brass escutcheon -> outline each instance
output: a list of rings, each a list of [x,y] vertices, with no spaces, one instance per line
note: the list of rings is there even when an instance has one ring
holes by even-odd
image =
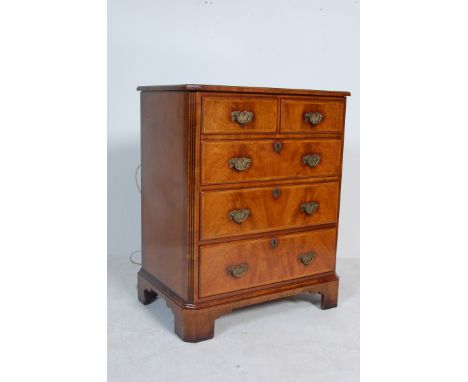
[[[304,116],[305,121],[310,123],[313,127],[314,126],[320,123],[323,119],[323,114],[319,112],[306,112]]]
[[[281,196],[281,192],[280,188],[274,188],[272,192],[272,194],[273,198],[277,199],[278,198]]]
[[[277,140],[274,144],[274,150],[276,153],[280,153],[282,149],[282,143],[278,141]]]
[[[254,115],[253,112],[245,111],[233,111],[231,114],[231,119],[233,122],[237,122],[241,127],[246,124],[253,120]]]
[[[270,241],[270,244],[272,248],[276,248],[278,244],[278,239],[274,238]]]

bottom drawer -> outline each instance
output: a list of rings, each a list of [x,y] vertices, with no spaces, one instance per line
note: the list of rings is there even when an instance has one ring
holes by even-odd
[[[336,229],[334,228],[264,238],[201,246],[200,251],[199,277],[200,283],[200,298],[244,289],[332,271],[335,269],[335,251]]]

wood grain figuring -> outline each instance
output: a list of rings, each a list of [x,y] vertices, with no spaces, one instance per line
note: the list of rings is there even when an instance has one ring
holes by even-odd
[[[335,246],[335,228],[304,233],[222,244],[210,245],[201,247],[200,276],[200,297],[204,297],[234,291],[241,291],[246,288],[333,271],[335,266],[334,250]],[[226,270],[231,265],[237,265],[243,263],[248,264],[248,269],[244,275],[238,278],[231,276]],[[304,265],[297,256],[310,252],[316,253],[316,258],[308,265]],[[278,241],[277,247],[273,248],[270,241],[274,238]]]
[[[333,223],[337,221],[338,195],[339,191],[338,182],[332,182],[313,185],[285,186],[255,188],[221,191],[202,191],[202,206],[201,239],[205,240],[229,236],[240,236],[248,234],[291,228]],[[228,219],[228,211],[247,208],[251,211],[249,217],[240,224]],[[311,216],[300,211],[300,203],[313,201],[319,203],[319,209]],[[278,198],[273,195],[275,190],[279,191]]]
[[[294,132],[309,133],[332,132],[341,132],[343,129],[344,100],[328,100],[322,97],[305,99],[285,98],[281,99],[281,132],[288,133]],[[307,112],[319,112],[323,114],[323,119],[318,125],[312,125],[303,118]]]
[[[215,319],[237,308],[302,293],[321,293],[321,309],[328,309],[337,306],[339,281],[335,271],[335,260],[340,193],[346,92],[202,85],[166,85],[160,86],[138,87],[141,91],[142,241],[142,264],[137,281],[138,299],[146,306],[162,296],[174,315],[174,330],[183,341],[196,342],[212,338],[215,332]],[[255,116],[243,126],[231,120],[232,111],[250,111]],[[323,120],[313,128],[303,120],[305,112],[319,112],[324,114]],[[307,213],[300,207],[304,202],[313,208]],[[310,166],[303,161],[307,154]]]
[[[232,142],[228,141],[202,141],[202,184],[235,183],[255,180],[260,181],[283,179],[338,175],[340,171],[341,140],[335,139],[311,139],[305,140],[278,139],[274,140],[248,140]],[[244,157],[252,159],[252,164],[247,170],[240,172],[229,167],[230,158]],[[314,168],[310,167],[303,163],[303,157],[308,154],[320,154],[321,158],[320,164]],[[275,142],[281,143],[282,147],[279,153],[275,152],[274,147]]]
[[[202,101],[203,115],[202,119],[203,133],[207,134],[218,133],[231,134],[254,133],[275,133],[277,122],[277,102],[276,98],[255,97],[213,96],[203,96]],[[233,111],[246,111],[253,112],[253,120],[242,126],[238,123],[232,120],[231,115]]]

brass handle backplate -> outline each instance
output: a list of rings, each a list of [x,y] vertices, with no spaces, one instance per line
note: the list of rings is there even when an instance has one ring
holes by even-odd
[[[304,156],[303,157],[303,163],[308,165],[309,167],[313,168],[315,167],[320,163],[321,159],[321,155],[317,154],[309,154]]]
[[[236,122],[242,127],[253,120],[254,114],[253,112],[245,111],[233,111],[231,114],[231,121]]]
[[[251,158],[241,157],[230,158],[229,164],[230,168],[233,168],[238,171],[243,171],[247,170],[250,166],[252,162]]]
[[[248,264],[246,263],[240,263],[242,264],[235,265],[231,265],[227,267],[227,272],[232,276],[236,278],[242,277],[247,272],[248,268]]]
[[[316,253],[314,252],[310,252],[308,253],[300,254],[298,257],[299,260],[305,265],[309,265],[316,257]]]
[[[310,215],[314,214],[317,210],[319,206],[319,203],[315,202],[305,202],[300,205],[300,211],[305,214]]]
[[[304,116],[305,121],[310,123],[313,127],[314,126],[320,123],[323,119],[323,114],[319,112],[306,112]]]
[[[241,208],[243,209],[233,210],[228,213],[228,218],[233,221],[239,224],[240,224],[246,220],[250,215],[250,210],[247,208]]]

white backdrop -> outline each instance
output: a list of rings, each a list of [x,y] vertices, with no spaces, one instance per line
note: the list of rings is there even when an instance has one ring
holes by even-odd
[[[187,0],[183,1],[139,0],[108,0],[108,252],[112,255],[128,256],[130,252],[140,249],[140,197],[134,181],[134,172],[139,163],[139,95],[136,89],[137,85],[192,83],[253,86],[281,87],[352,91],[352,96],[348,100],[346,126],[338,256],[343,257],[359,257],[359,0],[291,0],[287,1],[267,0]]]

